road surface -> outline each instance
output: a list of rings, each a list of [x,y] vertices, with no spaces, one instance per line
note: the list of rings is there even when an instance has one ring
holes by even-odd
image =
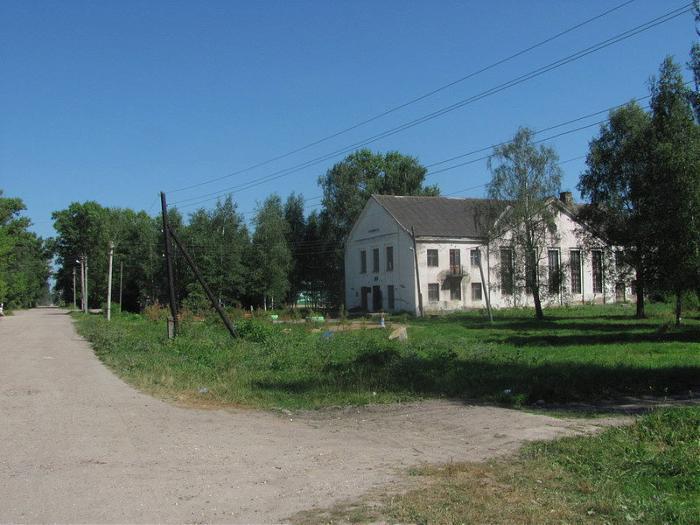
[[[47,308],[22,311],[0,320],[0,522],[180,523],[215,522],[278,522],[300,511],[358,497],[373,488],[400,484],[407,467],[418,464],[485,459],[514,450],[525,440],[554,438],[561,435],[594,430],[594,422],[561,420],[503,409],[437,401],[396,406],[328,410],[288,415],[249,410],[203,410],[174,406],[144,394],[123,383],[95,357],[88,343],[77,335],[65,310]]]

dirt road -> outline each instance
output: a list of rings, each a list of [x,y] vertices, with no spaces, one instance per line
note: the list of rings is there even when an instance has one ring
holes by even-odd
[[[590,422],[561,420],[502,409],[440,402],[362,409],[347,409],[288,415],[246,410],[198,410],[172,406],[136,391],[108,371],[74,330],[67,312],[56,309],[36,309],[0,319],[0,522],[279,522],[298,511],[354,497],[383,484],[398,483],[406,467],[426,462],[478,460],[514,450],[525,440],[550,438],[595,428]]]

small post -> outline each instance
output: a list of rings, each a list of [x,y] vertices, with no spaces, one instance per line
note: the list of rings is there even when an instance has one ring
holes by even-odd
[[[418,261],[416,240],[414,228],[411,228],[415,265],[416,280],[418,295],[418,301],[419,311],[421,318],[424,314],[423,309],[423,298],[421,289],[420,285],[419,270]]]
[[[81,307],[81,311],[85,311],[85,282],[84,261],[84,257],[82,254],[79,259],[80,267],[80,285]]]
[[[177,307],[175,292],[174,274],[173,270],[170,241],[171,233],[168,222],[166,197],[164,192],[160,193],[162,209],[163,234],[169,289],[169,295],[171,315],[173,322],[173,337],[177,335],[178,330]]]
[[[485,298],[490,322],[493,323],[493,319],[490,301],[490,287],[488,287],[484,277],[484,274],[481,259],[481,255],[480,248],[477,248],[479,268],[481,279],[482,285],[482,289]]]
[[[111,319],[111,309],[112,287],[112,271],[113,261],[114,243],[110,240],[109,248],[108,271],[108,280],[107,303],[107,307],[106,316],[108,321],[112,320]]]

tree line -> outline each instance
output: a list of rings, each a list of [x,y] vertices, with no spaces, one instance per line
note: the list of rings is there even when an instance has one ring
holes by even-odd
[[[648,112],[634,101],[614,111],[590,143],[585,169],[577,186],[588,203],[580,217],[620,250],[636,274],[639,301],[636,314],[644,316],[644,296],[652,292],[675,294],[679,319],[682,295],[690,291],[700,292],[700,137],[697,125],[700,119],[700,46],[694,45],[688,66],[695,79],[694,90],[684,82],[681,67],[668,57],[661,66],[658,76],[650,80],[650,106]],[[439,195],[439,187],[426,184],[427,169],[415,158],[398,152],[378,153],[365,149],[354,152],[333,166],[317,181],[323,192],[320,210],[306,213],[303,195],[269,196],[258,207],[249,226],[230,195],[210,209],[201,208],[185,217],[176,207],[169,210],[169,222],[183,240],[221,305],[264,307],[294,303],[301,298],[312,307],[339,307],[343,300],[344,240],[371,194]],[[16,218],[23,206],[14,199],[1,199],[0,250],[13,255],[0,258],[0,299],[20,305],[33,304],[46,280],[48,255],[55,255],[56,291],[65,303],[73,302],[73,272],[82,256],[87,259],[90,307],[100,307],[106,296],[107,251],[111,241],[115,246],[115,283],[123,282],[122,307],[136,312],[153,303],[167,303],[167,282],[164,262],[161,218],[126,208],[106,208],[95,202],[75,203],[52,214],[57,237],[47,242],[28,234],[26,219]],[[553,222],[542,216],[542,202],[560,189],[561,174],[556,153],[551,147],[534,145],[533,132],[523,127],[512,142],[495,147],[488,164],[492,177],[488,196],[513,202],[513,231],[530,220],[535,222],[516,236],[522,244],[529,292],[539,293],[535,268],[541,252],[536,250]],[[177,301],[195,310],[206,304],[203,292],[177,249],[173,250]],[[28,279],[8,276],[27,269],[41,285],[18,284]],[[23,250],[7,241],[9,235],[22,237]],[[43,266],[17,263],[21,257],[39,260]]]

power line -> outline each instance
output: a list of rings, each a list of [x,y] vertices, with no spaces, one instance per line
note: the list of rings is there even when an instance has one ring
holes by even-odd
[[[671,20],[689,11],[690,3],[682,6],[600,42],[505,82],[467,98],[375,135],[345,147],[288,168],[282,169],[261,177],[217,191],[183,199],[172,204],[178,205],[200,199],[210,200],[228,192],[236,190],[241,191],[281,178],[309,167],[375,142],[379,140],[396,134],[449,113],[456,110],[537,77],[639,34]]]
[[[553,41],[590,23],[606,16],[634,2],[636,0],[628,0],[614,7],[563,30],[530,46],[450,82],[377,114],[357,123],[292,150],[241,169],[229,174],[171,190],[167,193],[174,193],[199,187],[232,177],[285,158],[305,150],[351,131],[432,96],[460,83],[479,75]]]

